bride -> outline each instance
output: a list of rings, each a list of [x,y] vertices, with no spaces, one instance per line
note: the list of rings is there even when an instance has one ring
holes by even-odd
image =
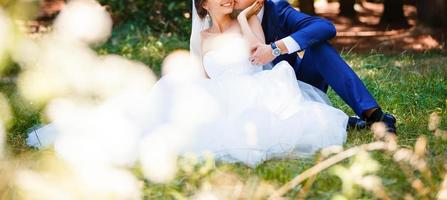
[[[345,113],[331,106],[325,94],[312,86],[296,80],[293,68],[285,61],[278,64],[271,70],[262,71],[262,66],[251,64],[249,56],[251,47],[265,42],[261,24],[255,14],[262,5],[257,2],[237,15],[237,20],[232,17],[234,0],[195,0],[193,8],[193,23],[191,39],[191,52],[198,57],[208,78],[197,77],[186,79],[174,74],[166,74],[155,84],[150,93],[150,100],[153,112],[145,124],[148,135],[155,137],[170,131],[157,131],[167,126],[174,127],[180,132],[173,136],[177,140],[185,139],[189,142],[176,151],[180,154],[189,152],[199,154],[210,151],[220,160],[241,162],[253,166],[267,159],[275,157],[303,156],[311,155],[321,148],[336,145],[341,145],[345,142],[348,117]],[[48,140],[55,137],[49,127],[45,127],[36,133],[47,132]],[[42,135],[35,139],[42,140]],[[34,137],[35,132],[29,136]]]
[[[191,52],[198,57],[209,79],[199,78],[191,81],[179,80],[173,75],[166,75],[153,87],[152,102],[169,102],[169,105],[158,107],[160,113],[155,115],[159,118],[163,116],[160,123],[173,122],[180,124],[197,124],[191,130],[193,136],[190,145],[180,151],[185,152],[191,152],[199,154],[205,151],[211,151],[216,156],[224,160],[240,161],[250,165],[255,165],[264,160],[274,157],[304,156],[309,155],[322,148],[334,145],[342,145],[346,139],[346,129],[348,117],[345,113],[331,106],[325,94],[312,86],[296,80],[293,68],[285,61],[278,64],[271,70],[262,71],[262,66],[254,65],[249,61],[250,47],[265,42],[262,28],[260,22],[255,14],[263,4],[257,2],[241,12],[236,19],[232,18],[234,0],[195,0],[193,11],[193,25],[191,39]],[[189,110],[188,116],[202,118],[193,122],[189,119],[178,119],[173,114],[179,110]],[[172,94],[188,93],[189,90],[200,91],[203,95],[177,96]]]

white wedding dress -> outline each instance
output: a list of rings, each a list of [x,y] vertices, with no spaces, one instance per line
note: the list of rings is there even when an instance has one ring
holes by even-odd
[[[245,39],[240,36],[228,38],[219,47],[204,54],[203,59],[203,66],[210,79],[198,78],[192,80],[175,78],[175,75],[166,75],[159,80],[153,88],[152,99],[159,112],[155,112],[153,117],[157,122],[152,123],[151,127],[158,127],[154,124],[170,124],[190,133],[188,145],[181,149],[179,153],[191,152],[197,154],[209,151],[213,153],[216,158],[226,161],[238,161],[253,166],[267,159],[275,157],[281,158],[311,155],[321,148],[336,145],[341,145],[345,142],[348,117],[345,113],[331,106],[325,93],[303,82],[297,81],[293,68],[285,61],[279,63],[271,70],[261,71],[262,67],[253,65],[248,61],[249,53]]]
[[[144,124],[144,138],[153,137],[154,141],[158,141],[154,145],[167,144],[162,146],[179,146],[174,148],[177,154],[192,153],[200,155],[206,152],[212,152],[217,159],[232,162],[241,162],[253,166],[265,160],[275,157],[281,158],[311,155],[321,148],[336,145],[341,145],[345,142],[348,117],[345,113],[331,106],[326,95],[319,90],[305,83],[297,81],[293,68],[285,61],[278,64],[271,70],[262,71],[262,67],[253,65],[248,60],[249,54],[246,42],[241,35],[229,38],[218,48],[207,52],[203,57],[203,66],[210,79],[201,77],[191,78],[180,78],[174,74],[168,74],[164,76],[154,85],[148,97],[151,111]],[[53,143],[57,135],[57,129],[51,124],[29,134],[28,144],[32,146],[43,147]]]

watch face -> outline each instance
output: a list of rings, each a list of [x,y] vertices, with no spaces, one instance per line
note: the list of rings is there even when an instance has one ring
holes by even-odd
[[[279,48],[275,48],[277,49],[274,49],[272,53],[273,53],[274,56],[278,56],[281,55],[281,52]]]

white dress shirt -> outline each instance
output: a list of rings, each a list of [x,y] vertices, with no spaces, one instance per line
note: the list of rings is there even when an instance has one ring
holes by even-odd
[[[282,40],[286,47],[288,51],[288,54],[291,54],[296,52],[300,50],[301,50],[301,48],[299,44],[290,36],[283,38]],[[264,6],[257,15],[257,16],[262,23],[262,21],[264,13]]]

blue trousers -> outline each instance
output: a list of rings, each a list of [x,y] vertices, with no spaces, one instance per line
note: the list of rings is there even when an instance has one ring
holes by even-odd
[[[379,108],[378,104],[357,75],[332,46],[326,42],[312,46],[307,48],[303,57],[299,65],[294,65],[297,79],[312,85],[327,93],[328,85],[354,110],[354,111],[358,116],[362,117],[365,111],[374,108]]]

